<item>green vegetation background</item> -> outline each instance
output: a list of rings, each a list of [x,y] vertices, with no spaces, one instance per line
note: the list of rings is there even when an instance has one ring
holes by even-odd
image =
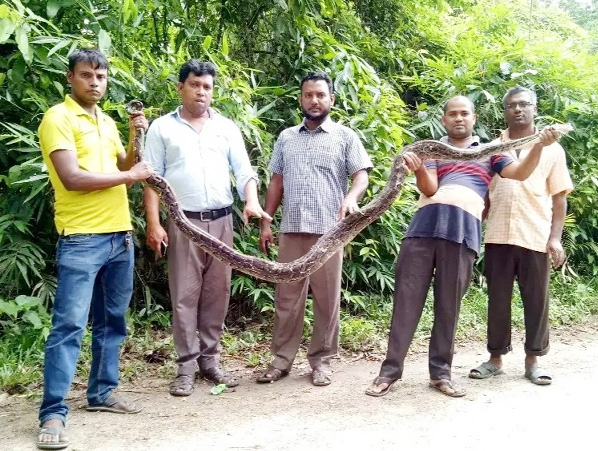
[[[100,106],[126,128],[125,103],[135,97],[143,100],[150,120],[173,109],[178,103],[176,84],[178,67],[190,57],[213,61],[220,71],[213,106],[238,123],[260,177],[260,191],[263,195],[269,179],[267,166],[275,138],[282,129],[299,122],[298,82],[308,70],[324,70],[334,78],[337,99],[333,117],[358,131],[375,164],[366,200],[376,195],[387,180],[393,156],[406,143],[444,134],[439,119],[443,102],[452,95],[467,94],[475,103],[479,117],[475,133],[490,141],[503,126],[501,99],[507,88],[519,84],[535,89],[539,98],[539,124],[570,121],[576,130],[563,140],[576,189],[570,197],[564,242],[569,258],[563,269],[553,275],[551,317],[554,323],[575,323],[598,311],[597,287],[598,189],[598,98],[594,92],[598,82],[598,19],[595,0],[582,6],[573,0],[560,0],[558,9],[551,1],[523,0],[203,0],[5,0],[0,7],[0,391],[21,392],[40,386],[43,351],[56,284],[54,262],[56,234],[53,224],[52,195],[35,134],[44,111],[64,98],[67,54],[76,47],[98,47],[111,57],[109,93]],[[342,344],[347,351],[379,350],[384,347],[392,303],[394,261],[418,196],[411,178],[392,208],[346,247],[343,283]],[[130,315],[131,333],[125,347],[124,377],[134,376],[145,360],[164,362],[159,371],[167,375],[173,372],[172,345],[169,336],[170,315],[165,263],[146,248],[140,186],[135,186],[130,195],[137,242],[136,288]],[[236,272],[224,350],[252,366],[265,364],[264,346],[271,330],[274,286]],[[486,316],[485,284],[480,274],[482,256],[462,309],[459,337],[484,337]],[[248,254],[259,255],[257,226],[242,227],[236,202],[236,248]],[[86,335],[79,377],[86,377],[89,339]],[[417,334],[424,338],[431,327],[429,306]],[[522,325],[522,312],[517,294],[514,304],[514,324]],[[308,333],[312,314],[308,307],[304,328]]]

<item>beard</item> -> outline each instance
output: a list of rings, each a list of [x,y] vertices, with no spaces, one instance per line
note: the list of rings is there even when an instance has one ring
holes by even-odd
[[[305,118],[306,119],[312,121],[322,121],[327,117],[330,112],[330,109],[323,111],[319,114],[315,115],[309,113],[306,109],[302,107],[302,113]]]

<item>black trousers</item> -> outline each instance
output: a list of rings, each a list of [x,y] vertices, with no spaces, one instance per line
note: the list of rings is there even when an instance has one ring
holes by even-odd
[[[514,280],[517,279],[523,303],[526,334],[525,345],[526,355],[543,356],[549,351],[549,300],[548,291],[550,272],[550,261],[547,253],[539,252],[512,245],[500,244],[485,244],[485,274],[487,279],[489,296],[488,315],[488,338],[487,349],[492,354],[505,354],[512,350],[511,341],[511,305]]]
[[[394,305],[387,354],[380,371],[380,376],[398,379],[402,377],[404,366],[404,360],[422,314],[428,290],[433,278],[434,296],[434,322],[429,347],[429,370],[431,379],[451,379],[451,370],[457,324],[461,301],[470,283],[475,253],[465,245],[438,238],[408,238],[403,241],[396,265]]]

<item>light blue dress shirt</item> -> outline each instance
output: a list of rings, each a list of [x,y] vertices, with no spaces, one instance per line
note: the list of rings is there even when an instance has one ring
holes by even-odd
[[[244,187],[251,178],[257,181],[257,175],[251,165],[240,130],[235,123],[211,109],[209,111],[210,116],[199,132],[180,116],[180,108],[153,121],[147,133],[145,147],[145,158],[151,165],[157,174],[165,178],[171,185],[183,210],[198,212],[223,208],[234,203],[231,188],[231,168],[236,182],[236,188],[242,200],[245,200]]]

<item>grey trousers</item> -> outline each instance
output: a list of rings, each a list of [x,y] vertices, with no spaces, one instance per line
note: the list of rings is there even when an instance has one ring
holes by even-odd
[[[271,349],[274,356],[273,366],[281,370],[289,371],[298,351],[302,337],[306,299],[310,287],[313,298],[314,320],[312,337],[307,356],[312,368],[329,369],[331,358],[338,353],[339,327],[339,316],[343,251],[341,250],[331,257],[322,267],[305,279],[293,282],[277,284],[275,298],[275,319]],[[279,235],[279,262],[289,262],[306,254],[321,235],[291,233]]]
[[[429,287],[433,278],[434,296],[434,320],[429,347],[429,370],[431,379],[451,379],[451,370],[457,324],[461,301],[470,283],[475,253],[465,245],[438,238],[406,238],[402,243],[396,266],[394,305],[387,354],[380,371],[380,376],[398,379],[402,377],[405,358],[421,316]]]
[[[525,345],[525,351],[527,355],[542,356],[549,352],[549,299],[548,292],[550,272],[550,262],[548,254],[527,249],[518,246],[502,244],[485,244],[485,274],[487,279],[489,299],[488,314],[488,351],[494,355],[502,355],[512,350],[511,341],[511,306],[514,280],[517,278],[523,303],[526,334]]]
[[[169,219],[168,228],[169,243],[168,256],[169,284],[173,313],[173,338],[178,357],[178,374],[194,375],[198,364],[201,371],[220,365],[220,340],[229,303],[231,280],[231,268],[197,247]],[[231,247],[233,243],[232,215],[228,215],[213,221],[207,222],[191,219],[194,224]]]

